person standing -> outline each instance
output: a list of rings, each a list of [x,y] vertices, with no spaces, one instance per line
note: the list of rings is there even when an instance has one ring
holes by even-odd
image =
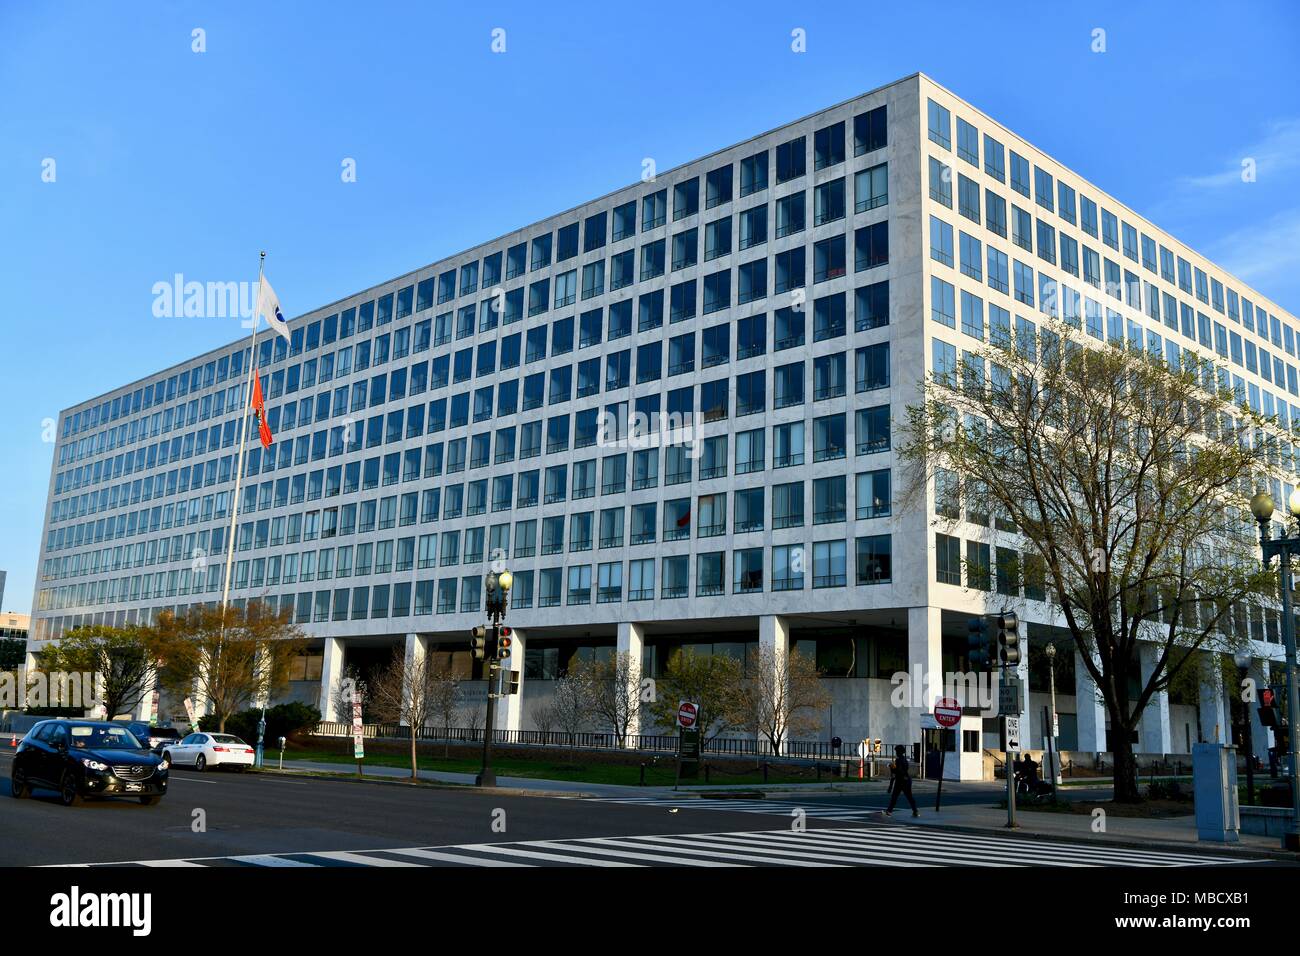
[[[891,784],[890,799],[884,815],[892,816],[893,809],[898,800],[900,793],[904,794],[912,810],[913,817],[920,816],[912,792],[912,779],[910,775],[909,765],[904,746],[900,744],[895,746],[895,758],[891,766]]]

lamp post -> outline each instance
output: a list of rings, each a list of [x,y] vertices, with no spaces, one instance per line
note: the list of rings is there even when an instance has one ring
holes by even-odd
[[[1243,734],[1243,742],[1246,758],[1246,784],[1247,788],[1246,801],[1247,805],[1255,805],[1253,736],[1252,721],[1248,702],[1244,709]],[[1248,677],[1252,659],[1249,653],[1243,651],[1234,654],[1234,662],[1239,670],[1240,678],[1243,683]]]
[[[1292,816],[1283,839],[1283,848],[1300,852],[1300,788],[1297,784],[1297,771],[1300,764],[1294,725],[1300,706],[1296,677],[1296,636],[1291,597],[1291,559],[1294,554],[1300,554],[1300,487],[1290,494],[1288,505],[1289,514],[1297,520],[1296,534],[1271,540],[1269,526],[1275,510],[1274,500],[1267,491],[1260,491],[1250,500],[1250,510],[1260,526],[1260,541],[1264,567],[1268,569],[1274,556],[1279,557],[1282,612],[1282,627],[1286,656],[1288,743],[1290,762],[1288,773],[1291,788]]]
[[[499,573],[495,571],[489,572],[486,579],[486,609],[493,634],[488,642],[485,660],[487,694],[482,762],[482,768],[476,779],[476,786],[495,787],[496,780],[491,764],[491,750],[494,731],[495,702],[500,695],[493,692],[493,684],[499,672],[500,627],[508,607],[508,594],[513,582],[513,576],[507,569]]]
[[[1056,729],[1057,725],[1057,711],[1054,673],[1057,650],[1054,643],[1049,642],[1045,649],[1049,667],[1050,705],[1050,716],[1051,724],[1047,731],[1052,741],[1052,753],[1054,782],[1057,787],[1062,784],[1062,778],[1060,770],[1059,745]]]

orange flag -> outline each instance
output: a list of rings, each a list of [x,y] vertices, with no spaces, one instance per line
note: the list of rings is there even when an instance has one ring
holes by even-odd
[[[252,408],[257,421],[260,440],[264,448],[269,448],[274,440],[269,426],[267,422],[260,380],[260,376],[254,375],[254,383],[252,395]]]

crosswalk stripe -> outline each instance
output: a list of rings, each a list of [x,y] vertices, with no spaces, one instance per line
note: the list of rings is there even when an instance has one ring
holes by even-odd
[[[400,849],[386,849],[382,852],[428,860],[450,863],[457,863],[474,866],[491,867],[528,867],[532,864],[451,853],[418,848],[404,848]]]
[[[919,851],[906,854],[906,860],[896,847],[866,843],[830,843],[818,840],[819,844],[841,851],[840,859],[860,862],[869,860],[878,865],[926,866],[940,863],[953,862],[952,855],[933,852]],[[785,832],[772,834],[770,838],[777,845],[794,846],[810,832],[821,831],[807,831],[803,833]],[[994,859],[984,859],[977,862],[981,865],[1002,867],[1021,865]],[[799,852],[824,858],[831,858],[831,853],[818,853],[809,841]],[[730,837],[718,834],[715,838],[730,842]]]
[[[810,867],[839,866],[848,863],[863,863],[869,860],[874,864],[893,867],[919,867],[927,864],[883,856],[873,858],[871,854],[842,855],[833,853],[819,853],[814,850],[795,853],[778,846],[774,846],[758,841],[742,841],[720,840],[721,834],[713,834],[712,838],[715,842],[691,838],[688,844],[704,848],[716,848],[719,853],[729,850],[749,850],[752,859],[762,860],[770,865],[786,865]],[[686,838],[647,836],[635,838],[639,840],[673,843],[687,843]]]
[[[312,867],[316,864],[271,854],[258,854],[232,857],[233,861],[264,867]]]
[[[637,852],[632,848],[636,846],[608,838],[583,840],[577,848],[582,854],[612,856],[623,859],[631,859],[662,863],[683,864],[705,867],[733,867],[738,865],[713,859],[687,861],[679,857],[665,855],[661,853]],[[575,845],[548,841],[529,843],[529,845],[543,848],[563,851],[575,849]],[[611,844],[610,848],[606,848],[603,844]]]
[[[140,861],[139,865],[147,867],[197,867],[202,868],[203,864],[184,859],[174,859],[174,860]]]
[[[312,856],[344,862],[376,867],[418,867],[422,864],[372,856],[360,853],[341,851],[329,851],[325,852],[312,852]]]
[[[461,845],[458,849],[469,850],[486,853],[492,853],[575,864],[584,864],[607,867],[638,867],[642,864],[611,860],[599,859],[585,860],[576,857],[529,850],[504,845],[482,844]]]

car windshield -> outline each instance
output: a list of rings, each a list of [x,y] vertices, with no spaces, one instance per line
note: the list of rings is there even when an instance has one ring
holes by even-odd
[[[79,749],[90,749],[105,750],[112,749],[133,750],[144,749],[134,735],[124,727],[116,726],[86,725],[73,724],[69,726],[72,747]]]
[[[230,744],[246,746],[248,745],[241,739],[232,735],[214,734],[212,738],[214,742],[222,744]]]

